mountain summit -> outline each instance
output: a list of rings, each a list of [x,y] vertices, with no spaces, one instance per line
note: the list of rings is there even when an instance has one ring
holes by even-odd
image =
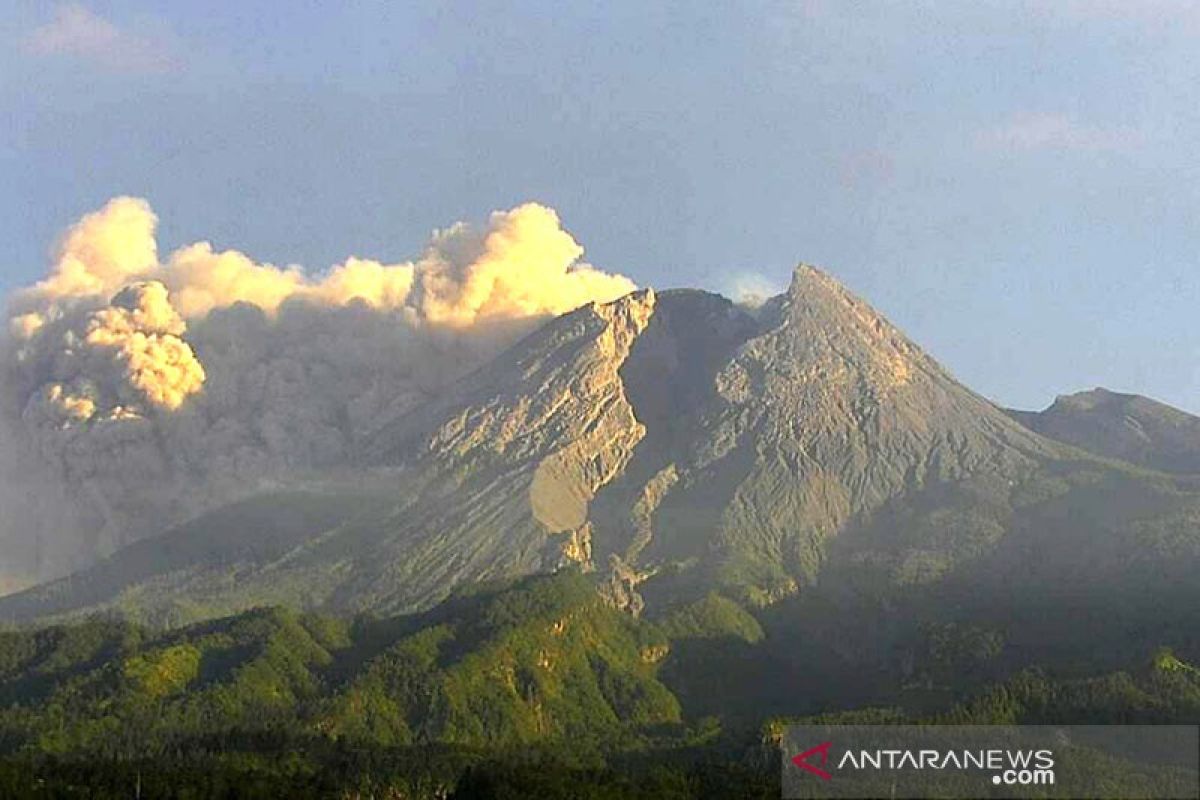
[[[1075,559],[1071,572],[1087,583],[1122,566],[1112,560],[1133,545],[1129,524],[1166,525],[1191,513],[1194,487],[1152,479],[1040,436],[964,386],[870,306],[818,268],[799,266],[787,291],[753,311],[701,290],[639,291],[607,304],[589,304],[549,322],[424,407],[379,422],[358,460],[363,478],[350,502],[344,489],[308,493],[304,502],[328,510],[322,518],[285,513],[299,502],[294,494],[225,509],[122,552],[87,573],[0,601],[0,616],[21,618],[105,606],[175,621],[272,601],[346,610],[404,611],[425,608],[464,584],[579,565],[594,575],[613,604],[634,611],[721,591],[757,607],[773,604],[836,575],[882,587],[947,585],[965,579],[1006,592],[999,575],[1018,583],[1060,559]],[[1097,560],[1093,574],[1079,571],[1081,545]],[[1105,498],[1138,500],[1110,509]]]

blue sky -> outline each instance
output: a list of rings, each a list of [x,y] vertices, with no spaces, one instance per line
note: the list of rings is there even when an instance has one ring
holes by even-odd
[[[147,197],[159,215],[162,250],[204,238],[264,260],[323,269],[351,254],[393,260],[416,256],[431,229],[533,199],[555,207],[594,264],[657,287],[701,286],[727,292],[747,281],[782,287],[797,260],[822,265],[876,305],[971,386],[1003,404],[1041,408],[1058,393],[1096,386],[1141,392],[1200,413],[1200,5],[1189,0],[996,0],[928,2],[555,3],[87,2],[75,5],[16,1],[0,13],[0,289],[35,280],[57,232],[117,193]]]

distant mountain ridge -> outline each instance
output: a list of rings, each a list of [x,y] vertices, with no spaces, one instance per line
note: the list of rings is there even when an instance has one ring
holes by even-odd
[[[1026,587],[1022,600],[1063,591],[1124,593],[1150,572],[1169,586],[1200,558],[1200,484],[1195,479],[1144,474],[1045,437],[965,387],[871,307],[821,270],[801,265],[787,291],[753,312],[700,290],[640,291],[608,304],[590,304],[546,324],[426,406],[380,421],[359,459],[366,488],[268,496],[222,510],[121,552],[80,575],[0,599],[0,621],[105,609],[171,625],[271,602],[337,611],[405,612],[427,608],[463,585],[578,566],[591,575],[612,604],[633,612],[695,600],[715,590],[755,608],[840,585],[886,596],[970,590],[963,601],[985,606]],[[296,505],[338,509],[337,514],[295,515]]]
[[[1117,393],[1103,388],[1058,397],[1052,405],[1040,412],[1010,411],[1011,416],[1038,433],[1097,454],[1164,471],[1178,473],[1200,473],[1200,418],[1141,395]]]

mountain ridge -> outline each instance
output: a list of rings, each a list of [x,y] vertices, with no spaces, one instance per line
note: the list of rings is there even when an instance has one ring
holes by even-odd
[[[756,608],[818,588],[824,575],[876,576],[884,587],[952,583],[998,554],[1021,564],[1032,547],[1071,559],[1054,545],[1056,515],[1078,515],[1089,526],[1070,535],[1094,538],[1113,559],[1135,545],[1136,532],[1103,519],[1185,532],[1200,496],[1188,478],[1151,477],[1042,436],[966,387],[875,310],[823,271],[801,264],[788,290],[752,313],[717,295],[693,290],[639,291],[607,304],[590,304],[550,321],[422,407],[380,422],[358,461],[375,489],[346,505],[347,515],[282,536],[289,546],[259,549],[234,546],[261,526],[239,522],[239,510],[203,517],[136,551],[160,568],[121,585],[131,554],[121,551],[101,567],[100,594],[71,590],[96,579],[97,570],[0,600],[0,619],[22,619],[102,608],[153,620],[184,621],[268,602],[339,611],[408,612],[430,607],[461,585],[551,571],[573,563],[591,574],[610,602],[637,615],[648,606],[689,602],[716,590]],[[155,549],[188,540],[222,542],[215,557],[180,565]],[[1099,480],[1140,498],[1137,513],[1108,506],[1087,488]]]
[[[1101,387],[1059,397],[1041,412],[1010,410],[1006,412],[1027,427],[1043,435],[1103,456],[1173,473],[1200,473],[1200,418],[1168,405],[1140,395],[1115,392]]]

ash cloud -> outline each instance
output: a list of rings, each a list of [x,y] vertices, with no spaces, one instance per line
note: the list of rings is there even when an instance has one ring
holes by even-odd
[[[482,228],[460,223],[434,233],[420,258],[392,264],[352,257],[319,275],[257,262],[242,253],[199,242],[160,257],[155,237],[157,218],[145,200],[119,196],[66,230],[44,279],[10,297],[7,336],[0,346],[0,466],[6,522],[0,524],[0,583],[59,574],[224,501],[265,486],[337,471],[349,463],[357,446],[381,421],[413,408],[547,318],[590,302],[614,299],[636,288],[630,280],[580,262],[583,252],[552,209],[532,203],[493,213]]]

